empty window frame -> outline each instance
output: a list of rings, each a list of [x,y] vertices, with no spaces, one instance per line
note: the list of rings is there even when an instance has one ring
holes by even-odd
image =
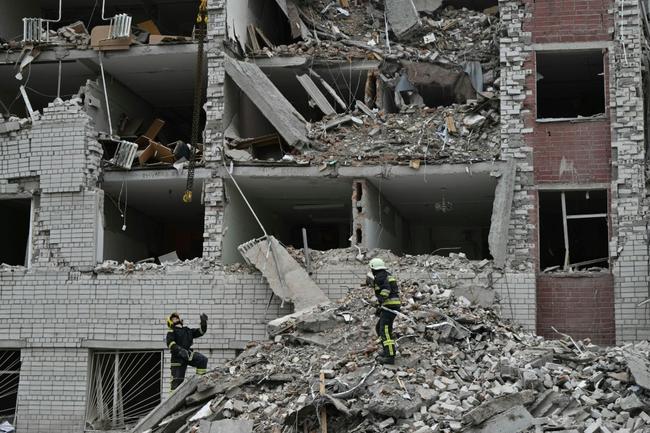
[[[573,50],[561,52],[536,52],[537,68],[537,119],[555,119],[587,117],[605,113],[604,57],[601,50],[578,51]]]
[[[142,417],[148,413],[161,402],[163,355],[162,351],[97,351],[91,353],[86,415],[86,431],[122,429],[135,424]]]
[[[27,265],[29,261],[29,257],[30,253],[29,248],[30,228],[31,214],[31,199],[8,199],[6,200],[0,200],[0,226],[8,229],[3,234],[3,239],[0,243],[0,263],[17,266]]]
[[[0,424],[5,421],[15,425],[15,415],[16,411],[19,380],[21,362],[20,357],[20,350],[0,350]]]
[[[608,268],[608,246],[609,236],[608,215],[607,211],[608,203],[607,190],[581,190],[579,191],[539,191],[539,243],[540,269],[545,270],[578,270],[593,267]]]

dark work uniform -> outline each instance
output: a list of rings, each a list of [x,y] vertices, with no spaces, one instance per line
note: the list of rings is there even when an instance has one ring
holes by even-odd
[[[399,311],[401,307],[398,284],[395,277],[385,270],[373,271],[374,281],[374,291],[378,301],[379,305],[395,311]],[[388,311],[383,310],[379,310],[379,319],[376,325],[376,329],[377,335],[381,338],[383,349],[383,356],[389,359],[394,359],[395,355],[395,343],[393,339],[393,325],[396,315]]]
[[[184,381],[187,365],[195,367],[197,375],[205,374],[208,361],[207,357],[200,353],[192,351],[191,347],[193,343],[193,339],[203,336],[207,330],[207,321],[201,320],[200,329],[185,327],[180,324],[169,328],[167,332],[166,342],[171,354],[171,374],[172,378],[171,385],[171,390],[175,389]],[[187,352],[179,349],[184,348]]]

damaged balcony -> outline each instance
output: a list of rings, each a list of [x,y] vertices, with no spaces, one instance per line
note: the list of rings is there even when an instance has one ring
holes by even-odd
[[[101,19],[101,3],[95,6],[63,1],[60,20],[49,24],[51,32],[38,40],[20,41],[21,35],[3,36],[10,41],[2,46],[8,50],[0,63],[0,78],[5,84],[0,91],[0,100],[4,117],[13,120],[28,116],[33,121],[40,117],[39,110],[60,99],[73,99],[83,104],[85,110],[93,120],[98,139],[103,145],[106,168],[170,167],[172,163],[189,160],[192,118],[197,59],[197,43],[192,37],[196,14],[196,2],[153,1],[144,3],[129,1],[105,6],[107,18],[120,14],[129,14],[132,24],[125,31],[126,36],[115,37],[107,34],[109,21]],[[21,4],[5,19],[22,25],[22,15],[32,11],[37,16],[47,16],[59,5],[54,0]],[[88,7],[88,21],[76,21],[83,7]],[[203,61],[202,84],[204,89],[208,69]],[[126,150],[119,147],[121,142],[136,143]],[[202,112],[198,123],[201,131],[206,120]],[[197,145],[197,151],[201,153],[203,145]],[[54,25],[61,27],[57,31],[51,30]]]
[[[98,246],[103,260],[138,262],[153,262],[159,264],[179,260],[189,260],[202,257],[204,225],[204,206],[201,199],[204,179],[210,174],[203,169],[198,169],[192,191],[195,198],[191,203],[183,203],[183,196],[186,186],[186,177],[174,171],[164,171],[158,170],[123,172],[115,171],[105,173],[102,188],[104,192],[103,239]]]
[[[250,0],[227,4],[229,18],[227,28],[231,49],[237,58],[249,57],[247,62],[227,56],[224,119],[227,156],[236,161],[248,163],[273,162],[302,165],[360,165],[377,162],[410,165],[494,160],[500,157],[498,130],[499,110],[498,8],[496,2],[424,1],[416,2],[417,9],[398,18],[401,1],[387,2],[383,11],[376,3],[349,2],[342,8],[322,1],[303,2]],[[277,33],[271,34],[270,20],[275,21]],[[413,28],[404,32],[405,21],[410,20]]]

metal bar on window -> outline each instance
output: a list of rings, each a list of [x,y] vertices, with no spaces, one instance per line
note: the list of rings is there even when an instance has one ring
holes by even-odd
[[[607,217],[607,213],[601,213],[597,214],[585,214],[567,215],[566,218],[569,219],[580,219],[601,218],[605,218]]]
[[[567,270],[569,263],[569,250],[568,227],[567,220],[566,203],[566,199],[565,192],[562,192],[561,195],[562,212],[563,222],[563,226],[565,249],[565,255],[563,269]]]

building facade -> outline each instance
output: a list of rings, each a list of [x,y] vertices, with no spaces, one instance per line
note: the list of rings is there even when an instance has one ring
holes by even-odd
[[[197,45],[191,34],[197,6],[192,2],[152,1],[144,12],[127,4],[113,11],[132,14],[140,29],[125,39],[94,34],[103,24],[91,7],[63,7],[62,29],[30,44],[4,44],[0,67],[4,122],[0,123],[0,218],[6,231],[0,268],[0,312],[7,322],[0,344],[0,414],[24,432],[123,430],[167,396],[169,377],[165,316],[176,310],[194,327],[202,311],[209,315],[208,333],[194,345],[215,364],[235,356],[249,341],[265,339],[267,321],[292,311],[275,297],[260,273],[245,266],[237,247],[268,232],[289,246],[301,249],[305,227],[312,249],[390,250],[398,254],[464,253],[472,260],[492,259],[494,276],[491,286],[503,314],[550,339],[557,331],[605,345],[648,339],[648,262],[646,180],[647,29],[644,4],[622,0],[603,1],[499,0],[469,12],[460,1],[447,12],[421,10],[414,37],[419,41],[427,26],[453,41],[459,39],[453,27],[436,28],[435,19],[474,18],[492,32],[485,49],[463,63],[450,44],[414,44],[402,22],[392,21],[391,42],[367,23],[391,11],[370,10],[360,46],[338,36],[331,25],[299,12],[310,3],[210,0],[205,57],[201,159],[195,171],[192,204],[183,204],[188,166],[176,167],[190,135]],[[332,300],[364,282],[365,265],[353,260],[326,263],[311,274]],[[22,30],[22,17],[57,16],[51,1],[12,6],[0,20],[0,37],[8,42]],[[141,164],[125,169],[114,158],[120,141],[137,142]],[[73,25],[79,16],[88,16],[89,35]],[[373,1],[351,0],[351,10],[364,10]],[[482,78],[465,92],[478,63]],[[453,93],[441,77],[453,79]],[[434,77],[420,82],[422,72]]]

